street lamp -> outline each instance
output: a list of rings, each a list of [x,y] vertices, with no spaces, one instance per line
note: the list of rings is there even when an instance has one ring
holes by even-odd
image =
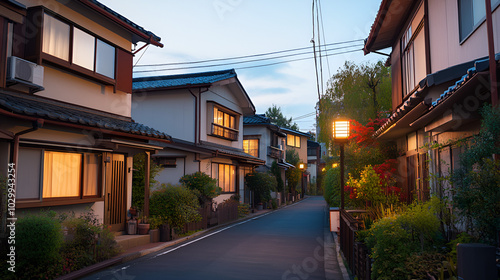
[[[348,140],[350,133],[350,124],[349,120],[338,119],[333,122],[333,138],[334,142],[340,144],[340,171],[341,205],[340,209],[343,210],[344,208],[344,189],[343,191],[344,185],[344,145]]]
[[[304,182],[304,176],[305,164],[303,163],[299,163],[299,168],[301,172],[301,185],[302,195],[302,199],[305,195]]]

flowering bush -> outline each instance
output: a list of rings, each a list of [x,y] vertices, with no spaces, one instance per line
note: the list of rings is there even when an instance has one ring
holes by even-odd
[[[402,191],[395,186],[396,181],[394,175],[396,169],[394,168],[395,160],[388,160],[382,164],[373,166],[369,165],[365,166],[361,172],[359,179],[354,178],[350,173],[345,191],[349,193],[349,199],[354,200],[354,204],[360,205],[373,206],[380,204],[390,205],[398,203],[398,197]]]

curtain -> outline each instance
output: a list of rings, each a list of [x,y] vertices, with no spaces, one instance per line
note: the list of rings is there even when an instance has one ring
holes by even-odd
[[[44,154],[43,188],[43,198],[70,197],[79,196],[80,183],[81,179],[81,175],[82,155],[80,154],[46,151]]]
[[[99,172],[101,164],[100,163],[99,156],[96,154],[85,154],[84,167],[84,175],[83,196],[94,196],[98,194],[99,178]]]
[[[70,26],[62,22],[47,14],[44,14],[43,42],[42,50],[46,53],[55,56],[64,60],[69,61],[70,30]]]

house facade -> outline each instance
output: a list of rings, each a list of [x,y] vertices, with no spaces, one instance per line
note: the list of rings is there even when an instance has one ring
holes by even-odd
[[[490,93],[490,65],[497,68],[498,56],[489,55],[488,41],[493,42],[491,53],[498,53],[500,49],[500,12],[498,8],[500,1],[496,0],[491,1],[492,14],[486,14],[485,1],[480,0],[406,1],[391,1],[383,0],[364,48],[365,53],[376,52],[387,52],[385,48],[390,48],[390,53],[387,63],[391,65],[392,75],[392,95],[393,113],[385,124],[373,135],[380,140],[396,142],[401,155],[398,159],[398,184],[407,195],[409,201],[415,199],[426,200],[430,193],[445,194],[447,188],[435,180],[429,180],[431,173],[444,176],[454,169],[458,168],[460,156],[463,148],[457,142],[478,133],[480,126],[480,109],[483,105],[492,103],[492,96],[498,98],[498,92]],[[486,20],[491,16],[494,32],[489,32]]]
[[[219,203],[235,195],[239,195],[242,202],[246,200],[244,178],[247,173],[253,172],[255,167],[264,164],[263,160],[243,152],[243,117],[255,114],[255,108],[243,87],[239,81],[234,70],[221,71],[165,76],[135,78],[133,83],[134,93],[132,103],[132,115],[134,119],[157,128],[162,131],[168,131],[173,139],[172,143],[163,145],[164,149],[158,152],[154,157],[157,162],[164,167],[155,179],[161,183],[178,184],[180,178],[184,175],[201,171],[218,180],[218,184],[222,189],[222,194],[214,200]]]
[[[0,121],[0,176],[11,179],[14,171],[16,182],[9,180],[8,186],[15,194],[15,215],[49,209],[61,212],[73,211],[77,214],[92,209],[100,221],[115,231],[124,230],[127,210],[131,203],[132,167],[132,156],[137,153],[152,153],[160,147],[147,143],[151,140],[169,142],[170,136],[134,121],[131,117],[132,85],[132,45],[141,42],[162,47],[160,38],[96,1],[45,1],[23,0],[19,1],[1,1],[0,6]]]
[[[283,132],[282,128],[274,124],[272,124],[270,119],[263,114],[255,114],[255,115],[244,117],[244,151],[251,155],[259,158],[266,163],[255,170],[261,172],[269,172],[274,161],[276,162],[280,170],[281,177],[284,183],[286,182],[285,171],[291,168],[296,168],[295,166],[286,162],[286,144],[287,134]],[[281,200],[281,196],[277,198]]]

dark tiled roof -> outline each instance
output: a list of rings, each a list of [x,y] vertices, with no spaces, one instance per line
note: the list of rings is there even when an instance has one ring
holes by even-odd
[[[230,147],[202,141],[202,143],[195,146],[202,148],[210,150],[215,153],[228,156],[231,157],[235,157],[248,161],[256,163],[265,164],[265,161],[253,156],[246,153],[241,149],[237,149]]]
[[[96,0],[87,0],[90,2],[94,4],[100,8],[111,14],[117,18],[124,23],[141,32],[147,35],[152,37],[155,41],[160,42],[161,38],[150,31],[146,30],[142,27],[133,22],[120,14],[111,9],[103,4]]]
[[[311,137],[311,134],[298,131],[282,127],[280,127],[280,130],[285,133],[297,134],[302,136],[309,137],[307,138]]]
[[[243,123],[244,125],[255,124],[269,124],[271,123],[270,119],[263,114],[254,114],[256,115],[246,116],[244,118]]]
[[[22,94],[17,94],[0,92],[0,109],[16,114],[60,122],[80,125],[127,133],[134,135],[138,135],[161,139],[172,139],[169,135],[139,123],[135,122],[129,118],[117,116],[107,113],[83,108],[76,106],[42,98],[35,96],[29,96]]]
[[[446,90],[435,100],[431,103],[427,112],[427,113],[431,111],[461,88],[464,84],[478,73],[489,69],[489,59],[481,59],[450,67],[432,74],[430,74],[419,83],[420,89],[411,95],[389,118],[387,122],[383,124],[381,128],[376,131],[372,136],[377,137],[390,127],[397,121],[409,112],[424,99],[423,88],[432,86],[441,83],[455,79],[457,75],[456,73],[458,69],[463,69],[464,73],[455,83]],[[475,66],[469,68],[465,71],[463,67],[471,64]],[[495,57],[496,61],[500,61],[500,54],[496,54]]]
[[[204,85],[208,85],[220,81],[235,77],[237,76],[234,69],[229,70],[217,71],[197,73],[173,75],[133,78],[133,90],[154,89],[189,86]]]

